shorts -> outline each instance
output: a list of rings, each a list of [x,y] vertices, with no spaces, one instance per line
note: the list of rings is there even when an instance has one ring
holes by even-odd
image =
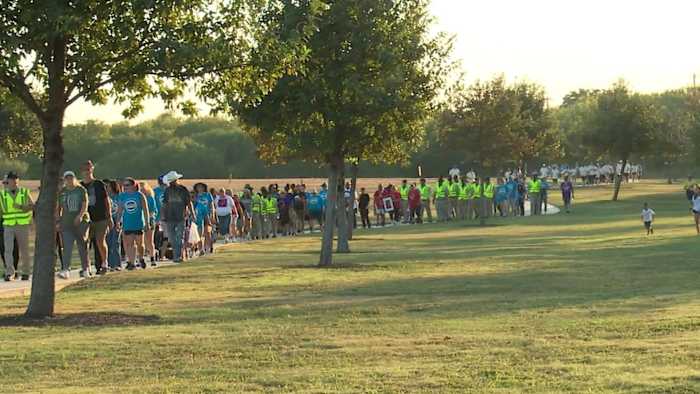
[[[89,234],[88,239],[92,239],[97,237],[96,236],[99,234],[103,236],[105,236],[107,232],[108,222],[107,220],[102,220],[100,221],[90,222],[89,227]]]
[[[323,214],[322,211],[309,211],[309,218],[315,220],[319,220],[321,219]]]
[[[383,208],[376,208],[376,214],[381,215],[385,214],[385,209]]]
[[[142,230],[125,230],[123,233],[123,234],[128,236],[129,235],[143,235],[144,233],[144,231]]]
[[[652,226],[652,222],[650,221],[646,222],[644,222],[644,225],[646,229],[650,229]]]

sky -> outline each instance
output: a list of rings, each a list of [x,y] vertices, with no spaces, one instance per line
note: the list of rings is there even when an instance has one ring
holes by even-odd
[[[431,10],[436,19],[436,29],[455,36],[454,58],[460,62],[468,82],[504,74],[510,81],[525,80],[544,85],[552,105],[557,105],[567,92],[581,88],[606,88],[622,77],[638,92],[652,92],[691,85],[696,72],[700,84],[700,31],[697,20],[700,15],[700,1],[686,0],[433,0]],[[77,103],[67,111],[66,123],[81,123],[91,119],[109,123],[123,121],[120,107],[113,105],[96,107],[83,103]],[[145,112],[135,122],[156,117],[165,110],[161,102],[153,100],[147,103]]]

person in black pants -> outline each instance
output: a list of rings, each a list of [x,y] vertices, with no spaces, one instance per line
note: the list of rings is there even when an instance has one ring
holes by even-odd
[[[369,217],[369,208],[368,210],[370,200],[370,196],[366,192],[365,188],[361,188],[361,190],[358,202],[358,206],[360,213],[363,228],[371,228],[371,223]]]
[[[16,237],[14,241],[13,260],[13,265],[16,272],[18,267],[19,257],[19,247]],[[3,261],[3,266],[5,266],[7,262],[5,260],[5,250],[4,243],[0,241],[0,255]],[[4,233],[4,228],[0,219],[0,239],[3,239]]]

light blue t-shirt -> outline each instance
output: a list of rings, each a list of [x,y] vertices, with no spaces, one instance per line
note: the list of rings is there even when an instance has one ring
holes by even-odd
[[[211,214],[211,207],[214,201],[214,199],[210,193],[205,192],[197,194],[195,202],[195,209],[198,210],[198,206],[202,206],[201,212],[206,212],[206,216]]]
[[[161,208],[163,203],[165,191],[165,187],[159,186],[154,189],[154,196],[156,204],[156,213],[155,220],[159,222],[161,215]]]
[[[119,195],[119,203],[122,208],[122,226],[125,231],[140,231],[144,230],[145,226],[144,212],[142,204],[142,193],[138,192],[124,192]]]
[[[307,206],[310,213],[317,214],[322,212],[324,204],[322,199],[321,196],[317,195],[312,195],[308,198],[307,202]]]

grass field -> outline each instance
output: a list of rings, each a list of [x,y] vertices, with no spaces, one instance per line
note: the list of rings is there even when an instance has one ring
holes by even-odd
[[[464,223],[393,228],[357,233],[350,255],[336,256],[337,268],[315,269],[319,239],[312,237],[228,246],[220,254],[178,267],[110,276],[77,284],[57,296],[57,317],[52,323],[34,324],[11,317],[22,312],[27,299],[3,299],[0,308],[0,392],[248,392],[619,392],[700,392],[700,278],[697,255],[700,245],[680,186],[646,182],[624,187],[621,203],[609,202],[610,188],[579,189],[574,213],[544,217],[495,220],[486,228]],[[656,236],[646,238],[638,215],[645,200],[657,211]]]

